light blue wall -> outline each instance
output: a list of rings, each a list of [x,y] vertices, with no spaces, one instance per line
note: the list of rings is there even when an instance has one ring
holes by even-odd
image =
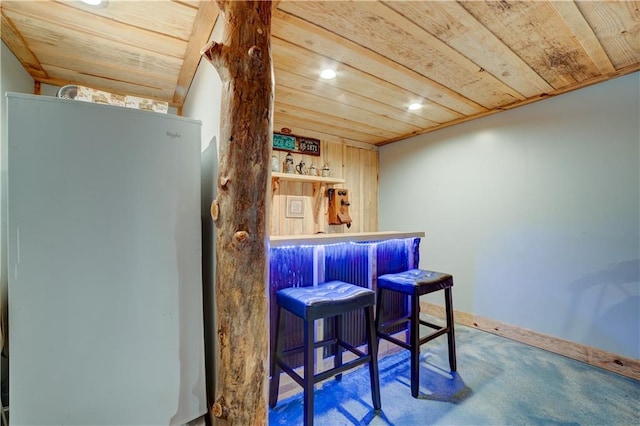
[[[202,121],[202,152],[206,150],[214,139],[217,141],[219,137],[220,115],[221,107],[222,83],[218,74],[213,65],[203,58],[199,64],[188,92],[183,105],[182,114],[187,117]],[[223,27],[221,20],[217,20],[209,40],[221,40]],[[217,146],[215,148],[217,158]]]
[[[640,357],[640,73],[629,75],[540,102],[385,146],[380,149],[380,230],[426,231],[421,248],[421,267],[451,272],[455,279],[454,301],[456,309],[634,358]]]
[[[182,110],[183,116],[200,120],[202,123],[202,152],[206,149],[214,138],[218,138],[219,130],[221,103],[221,97],[222,83],[213,65],[202,59],[196,72]]]

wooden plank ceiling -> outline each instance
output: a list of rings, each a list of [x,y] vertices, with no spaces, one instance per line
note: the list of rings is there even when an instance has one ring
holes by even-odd
[[[288,128],[295,134],[332,141],[381,145],[518,106],[640,70],[640,1],[279,1],[273,12],[272,45],[276,84],[274,130]],[[2,39],[36,81],[53,85],[78,84],[117,93],[141,96],[166,101],[178,108],[183,104],[200,59],[199,49],[208,41],[219,14],[214,1],[159,0],[151,1],[110,0],[106,7],[92,8],[78,1],[41,1],[5,0],[1,1]],[[323,81],[318,75],[323,68],[334,68],[338,77]],[[410,103],[421,103],[421,109],[408,111]]]

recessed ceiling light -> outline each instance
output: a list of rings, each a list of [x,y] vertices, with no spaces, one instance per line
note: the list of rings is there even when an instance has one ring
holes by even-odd
[[[325,69],[320,73],[320,77],[323,79],[331,79],[335,78],[337,74],[336,74],[335,70],[331,69]]]
[[[417,110],[422,108],[422,104],[418,103],[413,103],[408,106],[408,109],[414,111],[412,110]]]
[[[80,0],[84,3],[91,6],[96,6],[105,7],[108,0]]]

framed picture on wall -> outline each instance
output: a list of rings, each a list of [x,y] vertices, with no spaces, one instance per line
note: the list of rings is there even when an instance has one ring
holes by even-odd
[[[304,218],[304,198],[297,196],[286,196],[286,218]]]

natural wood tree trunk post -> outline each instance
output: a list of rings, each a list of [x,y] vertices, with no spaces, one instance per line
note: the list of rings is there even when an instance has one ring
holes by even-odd
[[[216,200],[212,203],[211,211],[217,230],[216,246],[215,317],[217,330],[215,402],[211,410],[213,424],[258,425],[267,424],[267,396],[269,329],[267,290],[268,276],[268,190],[270,174],[274,81],[270,45],[271,23],[271,1],[249,1],[217,0],[225,25],[222,43],[209,43],[201,52],[213,65],[219,74],[223,83],[220,133],[218,189]]]

